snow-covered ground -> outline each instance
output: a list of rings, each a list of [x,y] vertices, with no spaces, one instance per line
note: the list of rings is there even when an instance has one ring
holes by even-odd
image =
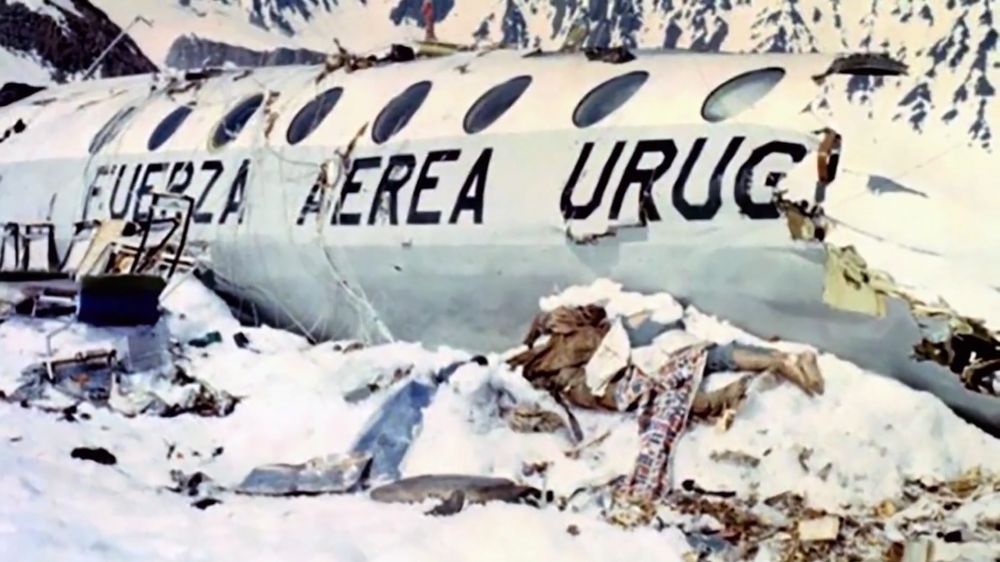
[[[216,330],[223,341],[203,349],[185,346],[187,372],[243,399],[229,417],[130,417],[82,406],[71,423],[54,414],[0,402],[0,551],[10,560],[463,560],[680,560],[691,549],[678,529],[623,531],[602,521],[592,510],[575,511],[502,504],[469,507],[448,519],[422,515],[428,506],[378,504],[361,494],[290,498],[262,498],[223,493],[214,495],[223,502],[200,511],[190,505],[192,499],[166,490],[172,469],[204,472],[222,486],[235,487],[251,469],[261,464],[294,463],[346,450],[391,391],[383,391],[355,405],[343,400],[344,393],[381,375],[412,366],[414,377],[469,356],[458,349],[428,349],[411,342],[343,352],[335,342],[312,345],[292,334],[270,328],[241,328],[220,300],[193,279],[174,284],[164,301],[170,337],[182,343]],[[674,482],[693,479],[702,487],[767,498],[788,490],[803,495],[809,505],[841,514],[899,496],[907,479],[948,480],[979,466],[985,473],[1000,473],[1000,443],[957,418],[937,399],[824,354],[819,361],[827,382],[824,395],[811,399],[790,385],[759,377],[728,431],[714,424],[694,424],[681,440],[674,461]],[[633,415],[579,412],[587,440],[610,430],[610,437],[573,460],[563,453],[572,447],[565,434],[515,434],[497,414],[496,389],[506,389],[521,401],[546,399],[491,355],[488,367],[469,364],[459,369],[425,413],[423,428],[401,467],[404,475],[454,473],[500,476],[553,490],[559,496],[630,471],[638,442]],[[45,334],[63,325],[59,321],[16,318],[0,324],[0,389],[10,394],[22,368],[46,356]],[[682,312],[668,295],[629,295],[605,280],[541,302],[544,307],[607,297],[609,310],[656,309],[666,314]],[[75,325],[51,339],[57,356],[95,346],[120,344],[121,333]],[[687,309],[688,330],[706,339],[758,341],[723,322]],[[106,448],[118,458],[112,467],[70,458],[71,449],[82,446]],[[969,507],[983,519],[1000,517],[1000,492]],[[550,461],[544,481],[522,476],[523,465]],[[246,349],[236,346],[232,336],[241,330],[251,341]],[[753,464],[719,461],[719,455],[756,460]],[[778,343],[787,350],[802,348],[792,343]],[[717,385],[736,375],[719,374]]]

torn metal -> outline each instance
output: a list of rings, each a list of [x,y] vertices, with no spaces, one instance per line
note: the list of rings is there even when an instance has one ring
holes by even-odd
[[[122,349],[94,349],[32,365],[22,371],[19,385],[5,400],[46,411],[62,411],[85,403],[97,408],[107,409],[127,416],[146,415],[169,417],[189,413],[201,416],[223,417],[232,413],[239,400],[224,391],[213,388],[203,381],[191,377],[171,362],[162,331],[157,328],[135,328],[127,334]]]
[[[358,489],[366,479],[372,456],[361,453],[351,453],[344,455],[331,455],[313,459],[301,464],[274,464],[255,468],[238,486],[235,491],[242,494],[251,495],[284,496],[311,495],[331,493],[349,493]]]
[[[784,214],[791,237],[796,240],[822,242],[826,257],[823,303],[835,308],[878,317],[886,316],[888,298],[894,298],[905,302],[923,337],[913,344],[913,357],[919,360],[935,362],[957,375],[967,389],[982,394],[1000,396],[1000,332],[988,328],[983,321],[960,314],[941,299],[936,303],[925,302],[902,287],[887,272],[871,269],[853,246],[838,247],[824,241],[825,235],[832,225],[819,205],[809,208],[805,202],[793,203],[777,195],[776,207]]]
[[[376,501],[386,503],[420,503],[432,499],[444,502],[427,514],[448,515],[456,513],[467,503],[482,504],[494,501],[532,505],[536,507],[553,501],[554,497],[551,491],[546,493],[534,487],[518,484],[508,479],[468,475],[423,475],[404,479],[372,489],[369,496]]]

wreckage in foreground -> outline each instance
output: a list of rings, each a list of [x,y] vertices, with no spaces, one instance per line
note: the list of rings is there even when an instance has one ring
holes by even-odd
[[[0,110],[0,129],[9,130],[0,153],[0,221],[6,222],[2,268],[23,268],[29,260],[10,249],[27,229],[50,225],[54,254],[67,254],[80,225],[100,224],[99,232],[128,236],[128,224],[150,216],[150,197],[167,194],[189,200],[190,232],[166,251],[194,253],[199,266],[212,272],[218,288],[253,306],[250,312],[316,337],[404,338],[487,350],[514,340],[542,294],[556,288],[611,277],[640,292],[667,291],[757,333],[809,343],[939,396],[960,414],[995,434],[1000,434],[1000,401],[976,386],[971,391],[940,362],[914,359],[914,346],[924,339],[912,303],[893,294],[879,294],[864,311],[849,303],[852,292],[869,293],[868,285],[851,278],[824,243],[790,238],[775,191],[793,168],[813,170],[817,198],[835,188],[840,137],[810,110],[822,83],[854,75],[899,76],[906,67],[876,56],[699,54],[670,52],[461,52],[415,60],[411,49],[396,47],[386,59],[334,56],[324,65],[144,76],[79,83],[37,93]],[[950,346],[954,330],[949,326],[933,345]],[[62,267],[58,259],[40,267]]]

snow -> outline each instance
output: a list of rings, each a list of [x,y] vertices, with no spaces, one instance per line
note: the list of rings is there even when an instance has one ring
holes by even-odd
[[[222,503],[202,511],[189,506],[191,499],[168,491],[170,470],[202,471],[224,486],[235,486],[255,465],[296,462],[344,451],[390,392],[381,392],[355,405],[342,400],[344,391],[407,366],[416,377],[469,355],[459,350],[400,343],[346,352],[335,341],[314,345],[295,335],[271,328],[241,328],[220,300],[195,280],[174,282],[164,300],[170,337],[182,343],[216,330],[224,340],[201,350],[187,346],[186,372],[243,398],[229,417],[129,418],[83,405],[73,423],[56,415],[0,402],[0,549],[30,560],[151,560],[284,559],[307,560],[679,560],[690,549],[678,529],[622,531],[601,521],[593,512],[497,504],[470,506],[449,519],[422,516],[428,506],[378,504],[361,495],[276,499],[219,494]],[[819,359],[826,381],[826,394],[810,399],[790,385],[758,377],[728,432],[710,424],[696,424],[683,436],[674,458],[675,483],[692,477],[701,487],[769,496],[787,490],[801,492],[810,504],[835,511],[897,495],[907,477],[953,478],[971,467],[1000,472],[1000,443],[959,419],[936,399],[824,354]],[[634,418],[627,414],[578,412],[587,440],[610,430],[610,437],[573,460],[562,454],[572,446],[564,434],[514,434],[497,415],[497,394],[502,389],[518,400],[551,407],[551,402],[493,355],[485,368],[471,363],[459,369],[425,412],[423,428],[402,466],[404,476],[438,473],[464,473],[520,479],[524,463],[551,462],[544,481],[527,480],[562,495],[630,471],[638,441]],[[683,309],[668,295],[629,294],[608,280],[543,299],[546,305],[603,301],[614,314],[630,314],[638,308],[672,310],[697,336],[718,341],[760,341],[717,319]],[[14,318],[0,325],[0,389],[10,393],[22,368],[46,356],[45,335],[64,325],[60,321]],[[57,354],[117,341],[121,331],[73,325],[51,338]],[[105,447],[118,458],[117,466],[103,466],[70,458],[70,449],[81,446]],[[756,469],[711,458],[728,450],[760,459]],[[1000,498],[988,499],[960,513],[971,519],[1000,508]],[[251,346],[242,350],[232,342],[237,330],[247,335]],[[719,385],[738,375],[718,373],[707,380]],[[802,349],[800,345],[782,341],[779,348]]]
[[[60,22],[64,21],[64,11],[79,16],[81,15],[73,4],[72,0],[14,0],[14,3],[18,3],[24,5],[33,11],[46,14]]]
[[[43,85],[49,83],[51,79],[49,70],[42,64],[30,56],[21,55],[8,50],[0,49],[0,85],[7,82],[19,82],[34,85]]]

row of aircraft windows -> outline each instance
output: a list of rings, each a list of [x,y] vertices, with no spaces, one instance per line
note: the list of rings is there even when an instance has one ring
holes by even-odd
[[[786,74],[782,68],[770,67],[741,74],[728,80],[718,87],[706,98],[701,110],[702,117],[709,122],[723,121],[745,110],[769,93]],[[607,80],[589,91],[579,102],[572,115],[573,124],[579,128],[589,127],[599,122],[626,104],[649,79],[647,71],[632,71]],[[489,89],[473,103],[463,119],[463,128],[467,134],[476,134],[491,126],[519,100],[532,83],[532,76],[522,75],[505,81]],[[371,131],[373,142],[383,144],[402,130],[425,102],[432,89],[431,81],[420,81],[410,86],[388,102],[376,118]],[[320,93],[299,110],[292,120],[286,132],[286,141],[292,145],[300,143],[319,127],[343,96],[343,88],[337,86]],[[242,100],[224,116],[216,126],[209,140],[213,148],[221,148],[236,138],[247,123],[264,104],[264,94],[255,94]],[[153,130],[147,145],[149,150],[157,150],[178,130],[193,111],[190,106],[180,106],[171,111]],[[89,148],[94,154],[114,138],[136,111],[136,107],[129,107],[115,114],[95,136]]]

